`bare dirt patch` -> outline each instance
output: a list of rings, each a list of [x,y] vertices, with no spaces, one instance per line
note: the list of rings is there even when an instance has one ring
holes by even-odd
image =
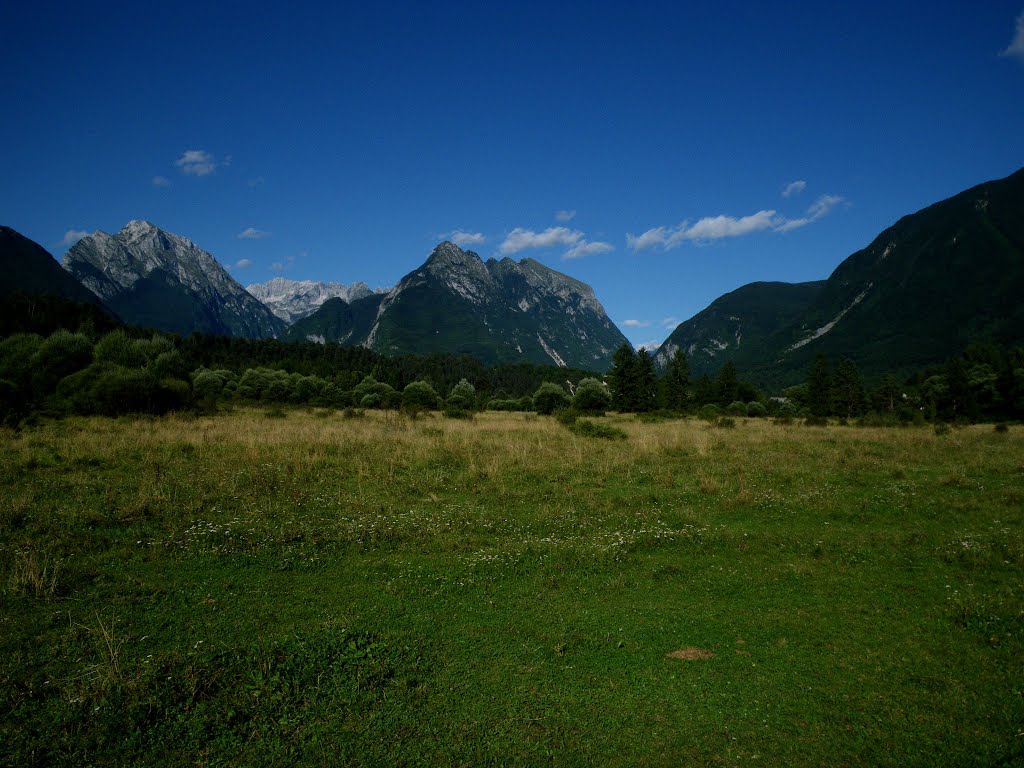
[[[707,650],[694,647],[689,647],[667,653],[665,657],[689,661],[703,660],[715,657],[715,653]]]

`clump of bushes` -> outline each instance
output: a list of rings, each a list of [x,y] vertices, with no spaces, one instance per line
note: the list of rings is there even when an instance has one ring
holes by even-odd
[[[403,389],[401,405],[403,412],[414,414],[424,411],[432,411],[437,409],[440,401],[440,397],[434,388],[428,382],[420,380],[410,383]]]
[[[597,415],[603,415],[611,406],[611,395],[605,385],[596,378],[589,377],[581,380],[577,385],[572,400],[572,406],[578,413]]]
[[[543,382],[533,396],[533,408],[540,414],[549,415],[558,410],[568,408],[570,404],[570,398],[562,387],[551,382]]]
[[[700,408],[697,415],[700,419],[712,422],[716,421],[719,417],[721,413],[719,407],[714,404],[706,404]]]

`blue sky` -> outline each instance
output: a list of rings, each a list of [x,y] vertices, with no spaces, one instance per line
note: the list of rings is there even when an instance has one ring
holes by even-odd
[[[899,217],[984,180],[1004,177],[1024,165],[1024,0],[980,3],[730,3],[514,3],[295,4],[148,4],[9,3],[0,8],[0,70],[5,116],[0,122],[0,220],[61,256],[78,232],[115,231],[137,217],[189,238],[216,256],[242,284],[283,276],[389,286],[423,262],[438,241],[453,237],[485,257],[530,257],[591,284],[610,316],[634,343],[658,342],[718,296],[752,280],[819,280]]]

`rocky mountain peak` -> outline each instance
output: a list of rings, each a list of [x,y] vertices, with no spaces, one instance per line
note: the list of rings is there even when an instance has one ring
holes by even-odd
[[[68,250],[63,259],[63,267],[102,299],[126,321],[163,330],[188,333],[195,330],[260,338],[275,336],[284,329],[284,323],[243,289],[210,254],[194,245],[190,240],[164,231],[148,221],[132,220],[113,236],[100,232],[83,238]]]

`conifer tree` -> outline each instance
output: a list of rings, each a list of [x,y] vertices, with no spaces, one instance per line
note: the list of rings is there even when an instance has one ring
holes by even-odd
[[[688,361],[681,348],[677,348],[670,359],[664,376],[662,380],[662,404],[665,408],[676,411],[682,411],[686,409],[689,397],[690,379],[690,373]]]
[[[819,417],[828,417],[832,411],[831,395],[832,391],[832,380],[831,367],[825,353],[818,353],[809,373],[807,384],[808,388],[808,406],[812,415]]]
[[[839,415],[849,418],[860,414],[864,411],[865,391],[862,377],[854,361],[845,357],[838,366],[833,387],[833,402]]]

